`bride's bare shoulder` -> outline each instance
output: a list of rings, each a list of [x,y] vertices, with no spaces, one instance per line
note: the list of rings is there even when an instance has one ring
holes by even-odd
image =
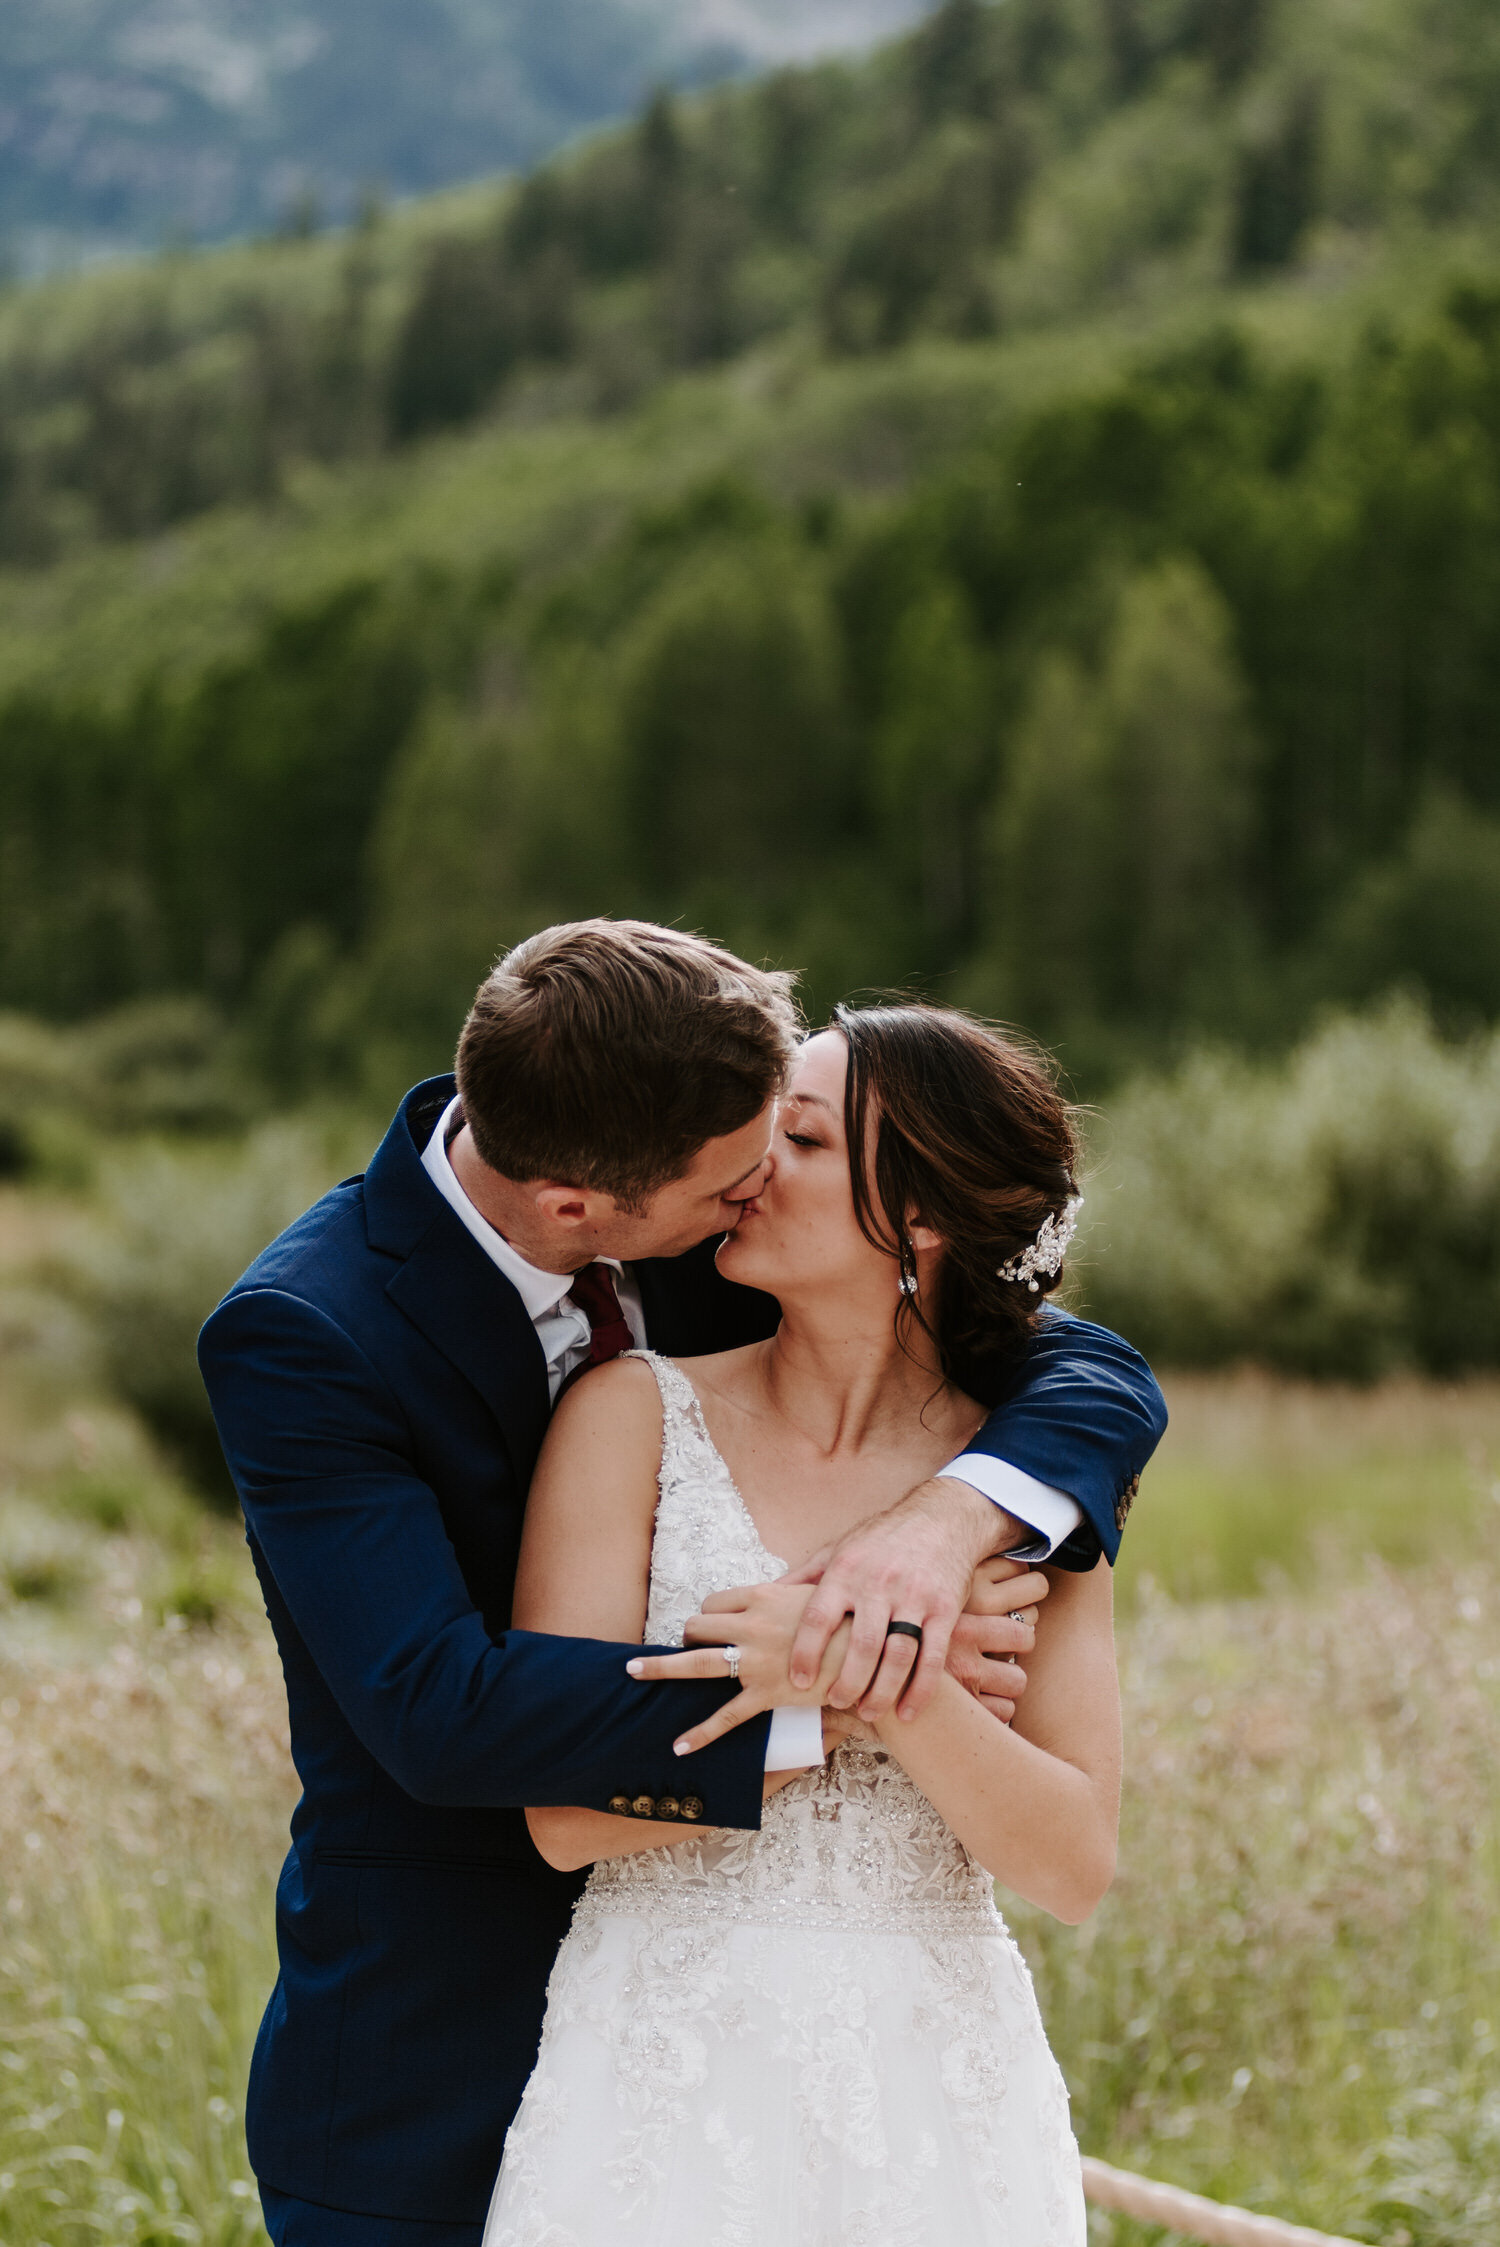
[[[737,1404],[746,1402],[756,1381],[761,1363],[768,1346],[766,1342],[755,1342],[728,1351],[674,1360],[699,1395]]]
[[[639,1355],[623,1355],[592,1368],[565,1389],[554,1409],[547,1437],[548,1446],[579,1444],[601,1430],[618,1439],[635,1434],[660,1436],[661,1402],[657,1380],[650,1365]]]
[[[650,1365],[623,1357],[592,1369],[558,1400],[530,1487],[512,1612],[520,1629],[638,1640],[645,1616],[652,1530],[662,1446],[662,1406]]]

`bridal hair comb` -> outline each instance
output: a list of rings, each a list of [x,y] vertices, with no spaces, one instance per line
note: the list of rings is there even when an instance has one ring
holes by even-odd
[[[1077,1227],[1077,1213],[1083,1205],[1083,1197],[1079,1195],[1068,1200],[1060,1221],[1049,1213],[1032,1243],[1018,1256],[997,1268],[997,1276],[1003,1281],[1026,1284],[1032,1292],[1039,1292],[1038,1273],[1054,1276],[1060,1269]]]

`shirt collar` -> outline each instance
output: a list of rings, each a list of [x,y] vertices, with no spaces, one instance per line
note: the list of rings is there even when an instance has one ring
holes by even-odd
[[[533,1324],[550,1314],[571,1288],[573,1275],[543,1271],[530,1264],[479,1212],[458,1181],[447,1152],[448,1138],[461,1102],[455,1096],[437,1122],[421,1157],[423,1168],[474,1239],[515,1288]],[[620,1275],[624,1268],[617,1258],[596,1259]]]

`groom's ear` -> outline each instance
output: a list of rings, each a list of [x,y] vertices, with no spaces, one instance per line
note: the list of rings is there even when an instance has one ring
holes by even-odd
[[[551,1225],[572,1229],[586,1225],[606,1225],[620,1215],[620,1206],[611,1193],[603,1193],[595,1186],[560,1186],[549,1180],[540,1186],[532,1186],[532,1200],[537,1203],[537,1215]]]
[[[545,1181],[531,1189],[539,1215],[549,1223],[567,1228],[574,1228],[596,1222],[614,1208],[610,1197],[586,1188]]]

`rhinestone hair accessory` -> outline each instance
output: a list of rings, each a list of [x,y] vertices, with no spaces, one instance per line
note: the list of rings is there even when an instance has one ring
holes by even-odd
[[[1051,1214],[1047,1216],[1033,1242],[1018,1256],[996,1269],[1000,1280],[1026,1285],[1031,1292],[1039,1292],[1038,1272],[1051,1276],[1060,1270],[1067,1250],[1077,1230],[1077,1213],[1083,1205],[1083,1196],[1069,1198],[1060,1221]]]

